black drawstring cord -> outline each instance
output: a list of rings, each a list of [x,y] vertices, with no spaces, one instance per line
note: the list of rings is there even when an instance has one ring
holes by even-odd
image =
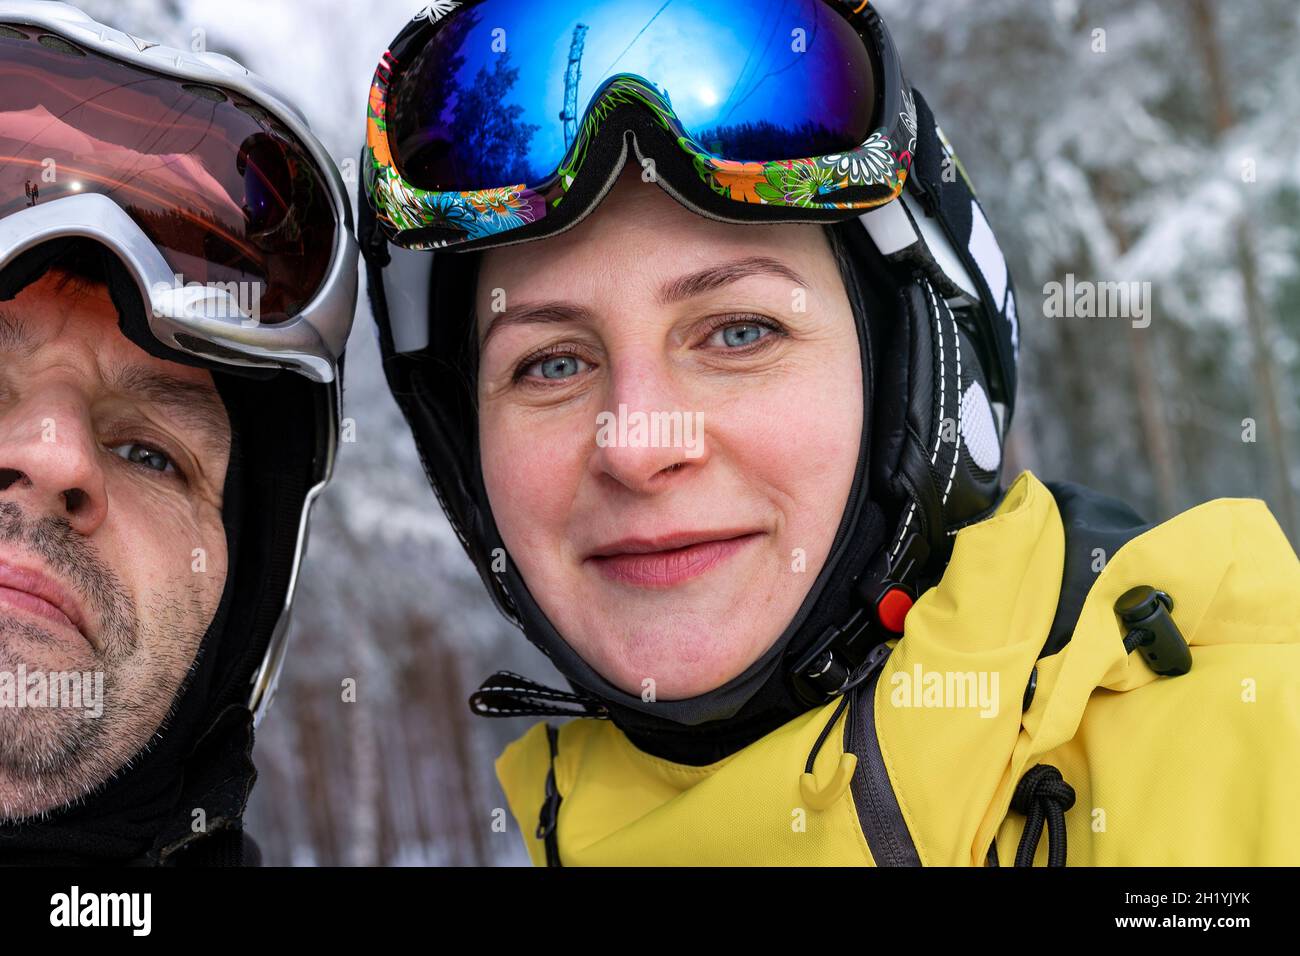
[[[472,711],[480,716],[495,717],[538,716],[608,718],[607,709],[595,699],[586,696],[549,687],[512,672],[500,671],[486,679],[468,700]]]
[[[1168,593],[1147,585],[1129,589],[1114,603],[1114,610],[1120,621],[1125,655],[1140,648],[1147,663],[1157,675],[1172,677],[1187,673],[1192,665],[1190,648],[1171,615],[1173,600]],[[1065,814],[1075,803],[1075,792],[1054,766],[1038,764],[1020,778],[1010,808],[1026,815],[1026,822],[1015,858],[1015,867],[1032,866],[1045,822],[1049,837],[1048,866],[1065,866],[1067,856]],[[997,865],[996,838],[989,851],[989,861]],[[1032,682],[1025,695],[1025,710],[1032,697]]]
[[[1011,802],[1011,808],[1027,817],[1015,859],[1015,867],[1032,867],[1045,822],[1048,830],[1049,845],[1047,866],[1052,867],[1065,867],[1067,850],[1065,819],[1064,814],[1075,804],[1075,790],[1064,780],[1059,770],[1051,765],[1038,764],[1025,773],[1017,786]]]
[[[558,847],[558,814],[562,798],[558,791],[555,776],[555,764],[558,747],[558,730],[548,723],[546,729],[550,757],[550,764],[545,784],[545,797],[540,812],[536,837],[544,841],[547,867],[562,867]]]
[[[807,759],[804,773],[812,774],[815,760],[832,729],[848,705],[850,698],[846,692],[841,698],[833,714],[821,731]]]
[[[868,679],[889,655],[892,649],[888,644],[882,643],[873,648],[856,672],[835,692],[841,696],[839,702],[834,712],[820,733],[807,759],[805,773],[811,774],[816,759],[830,732],[850,702],[850,691]]]

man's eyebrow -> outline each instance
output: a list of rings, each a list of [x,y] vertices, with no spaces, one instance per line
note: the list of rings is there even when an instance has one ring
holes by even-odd
[[[28,354],[35,348],[30,330],[15,313],[0,307],[0,352],[15,353],[23,352]]]
[[[667,305],[709,292],[744,278],[755,276],[770,276],[788,280],[798,287],[807,288],[807,283],[797,271],[776,259],[766,256],[752,256],[709,267],[669,280],[662,285],[657,294],[658,302]],[[570,302],[556,301],[537,304],[528,304],[502,313],[489,324],[480,343],[480,351],[485,348],[491,336],[500,328],[512,325],[538,323],[589,322],[593,313],[585,307]]]
[[[167,409],[183,424],[198,431],[203,439],[216,450],[224,451],[229,448],[231,427],[223,401],[213,387],[197,382],[186,380],[159,370],[141,365],[128,365],[115,370],[108,375],[110,387],[131,397]]]

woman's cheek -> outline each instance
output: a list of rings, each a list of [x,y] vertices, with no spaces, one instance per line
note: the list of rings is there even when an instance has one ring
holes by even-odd
[[[861,372],[856,351],[856,338],[846,339],[837,348],[822,350],[820,361],[801,367],[798,374],[789,381],[782,397],[781,419],[790,449],[797,449],[801,460],[811,467],[819,466],[851,479],[854,468],[843,463],[846,456],[856,463],[863,422],[863,394]]]
[[[854,459],[861,429],[861,400],[858,396],[846,401],[847,388],[829,395],[816,383],[789,383],[784,387],[755,391],[745,400],[705,414],[705,435],[710,433],[710,418],[716,418],[715,429],[749,451],[745,456],[760,473],[776,468],[798,475],[808,475],[839,468],[848,441],[854,446],[850,450]]]
[[[562,523],[567,512],[561,504],[571,500],[571,493],[565,492],[572,480],[571,447],[575,443],[574,424],[558,429],[523,417],[486,421],[483,433],[482,466],[492,512],[508,548],[519,550],[539,547],[536,538],[558,522]]]

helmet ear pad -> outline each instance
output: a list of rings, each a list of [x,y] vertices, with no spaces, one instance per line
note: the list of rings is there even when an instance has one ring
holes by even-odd
[[[922,575],[940,574],[951,553],[952,537],[958,528],[985,518],[1000,498],[1001,437],[988,398],[988,384],[970,337],[952,310],[927,279],[914,275],[898,287],[894,296],[895,320],[881,324],[881,355],[873,415],[873,443],[870,480],[873,497],[881,504],[896,529],[887,546],[890,567],[900,561],[913,535],[926,546],[917,554]]]
[[[523,620],[505,585],[505,573],[495,570],[501,543],[486,504],[479,458],[477,412],[477,330],[475,300],[482,255],[481,251],[431,252],[428,276],[428,344],[416,351],[396,351],[389,316],[389,295],[384,279],[385,262],[371,250],[366,259],[367,287],[372,311],[376,317],[385,377],[396,402],[412,432],[424,471],[448,520],[500,612],[519,626]],[[363,237],[378,238],[371,211],[363,204],[361,219]]]
[[[986,517],[1000,497],[1001,436],[989,402],[984,369],[960,314],[953,311],[927,278],[914,267],[882,257],[859,221],[851,220],[834,227],[855,266],[848,280],[875,293],[858,297],[886,313],[866,322],[872,338],[874,389],[866,413],[872,418],[869,496],[881,506],[893,531],[882,562],[894,571],[910,547],[920,564],[913,570],[937,575],[947,562],[955,529]]]

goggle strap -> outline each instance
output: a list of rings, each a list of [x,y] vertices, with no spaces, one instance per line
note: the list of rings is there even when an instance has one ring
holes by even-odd
[[[965,268],[965,276],[940,268],[933,270],[943,277],[938,284],[962,286],[973,281],[978,295],[978,313],[987,328],[987,340],[996,346],[995,366],[988,368],[995,399],[1011,407],[1014,401],[1016,359],[1018,350],[1018,320],[1014,290],[1006,259],[960,163],[936,123],[933,113],[920,92],[913,90],[917,112],[917,145],[908,186],[925,212],[948,238],[951,251]],[[932,259],[934,242],[930,242]]]
[[[897,200],[863,214],[859,217],[875,247],[884,257],[895,264],[919,270],[928,278],[952,308],[969,308],[982,304],[979,289],[935,217],[928,215],[913,196],[905,191]]]

